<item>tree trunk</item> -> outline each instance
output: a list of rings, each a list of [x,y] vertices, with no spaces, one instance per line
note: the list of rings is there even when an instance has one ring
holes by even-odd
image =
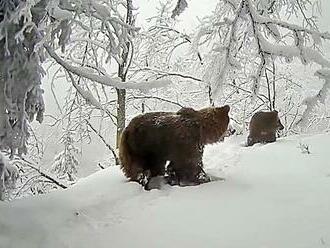
[[[117,89],[117,127],[116,148],[120,147],[119,146],[119,143],[121,134],[125,127],[126,115],[126,90],[124,89]],[[130,43],[128,42],[127,41],[126,46],[127,49],[123,51],[122,56],[122,62],[119,66],[118,71],[118,77],[121,78],[122,82],[125,82],[127,74],[130,64],[129,51],[130,53]],[[134,20],[133,19],[132,8],[133,10],[132,1],[133,0],[127,0],[127,10],[126,23],[130,25],[133,25]]]
[[[124,89],[116,89],[117,93],[117,127],[116,144],[116,148],[119,148],[119,145],[121,134],[125,127],[126,117],[126,90]],[[125,66],[127,62],[128,56],[129,47],[129,43],[127,43],[127,52],[123,52],[122,57],[122,59],[123,63],[119,65],[118,73],[118,77],[120,77],[123,83],[124,81],[125,83],[126,79]]]
[[[117,139],[116,145],[117,149],[119,147],[119,143],[121,134],[124,128],[125,128],[126,112],[126,90],[124,89],[117,89],[117,136],[116,141]]]
[[[4,164],[2,160],[2,159],[1,155],[2,156],[0,153],[0,201],[3,201],[4,199],[4,189],[5,191],[4,184]]]
[[[2,138],[5,134],[6,118],[6,104],[4,92],[5,83],[3,79],[0,74],[0,149],[2,145],[1,142],[1,136]]]

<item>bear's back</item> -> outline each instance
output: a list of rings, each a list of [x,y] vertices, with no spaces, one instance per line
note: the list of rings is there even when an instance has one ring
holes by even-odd
[[[252,131],[256,130],[261,131],[267,131],[276,130],[277,126],[278,118],[278,114],[276,111],[272,111],[266,112],[261,111],[256,113],[255,113],[251,119],[249,128],[251,132]]]
[[[185,116],[171,112],[150,112],[145,114],[134,117],[126,128],[126,132],[128,132],[128,141],[133,150],[139,153],[170,153],[173,149],[177,149],[180,146],[186,144],[196,143],[200,136],[199,129],[200,129],[198,121],[190,119]]]

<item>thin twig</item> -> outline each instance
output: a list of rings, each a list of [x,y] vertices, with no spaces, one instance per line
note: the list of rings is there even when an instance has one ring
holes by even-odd
[[[183,107],[184,107],[183,105],[177,102],[172,101],[170,100],[155,96],[131,96],[133,97],[129,97],[131,98],[127,100],[134,99],[154,99],[169,103],[176,105],[182,108]]]
[[[65,183],[58,180],[54,178],[50,175],[45,172],[44,172],[39,168],[38,168],[31,162],[24,158],[20,158],[20,160],[24,161],[28,167],[33,169],[39,173],[42,176],[46,178],[51,181],[51,182],[64,189],[68,188],[68,187]]]
[[[98,136],[106,146],[112,153],[115,160],[116,165],[119,165],[120,163],[119,159],[115,151],[111,146],[111,145],[107,143],[103,136],[96,130],[88,120],[86,120],[87,125],[92,129],[94,133],[98,135]]]

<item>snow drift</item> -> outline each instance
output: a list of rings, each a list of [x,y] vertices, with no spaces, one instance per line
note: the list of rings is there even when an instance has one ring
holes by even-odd
[[[282,139],[272,144],[244,147],[242,138],[233,137],[228,139],[223,143],[206,147],[204,161],[208,174],[219,177],[225,177],[225,181],[217,181],[193,187],[175,187],[165,186],[160,190],[144,191],[138,184],[127,182],[119,169],[115,167],[100,171],[80,181],[71,189],[8,203],[0,202],[0,248],[46,248],[65,247],[69,248],[137,247],[247,247],[256,248],[260,247],[275,248],[330,247],[330,165],[329,158],[330,134],[312,136],[298,136]]]

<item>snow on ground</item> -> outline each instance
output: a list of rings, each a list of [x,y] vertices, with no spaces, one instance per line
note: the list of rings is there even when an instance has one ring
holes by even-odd
[[[305,248],[330,247],[330,134],[313,136],[295,136],[279,140],[272,144],[243,147],[244,139],[236,137],[229,138],[223,143],[207,147],[204,161],[207,172],[214,176],[225,177],[225,181],[217,181],[193,187],[174,187],[166,186],[160,190],[145,191],[135,183],[128,183],[118,168],[114,167],[101,171],[81,180],[71,189],[8,203],[0,203],[0,248],[49,248],[158,247],[167,247],[280,248]],[[303,153],[299,147],[300,143],[309,145],[310,154]]]

